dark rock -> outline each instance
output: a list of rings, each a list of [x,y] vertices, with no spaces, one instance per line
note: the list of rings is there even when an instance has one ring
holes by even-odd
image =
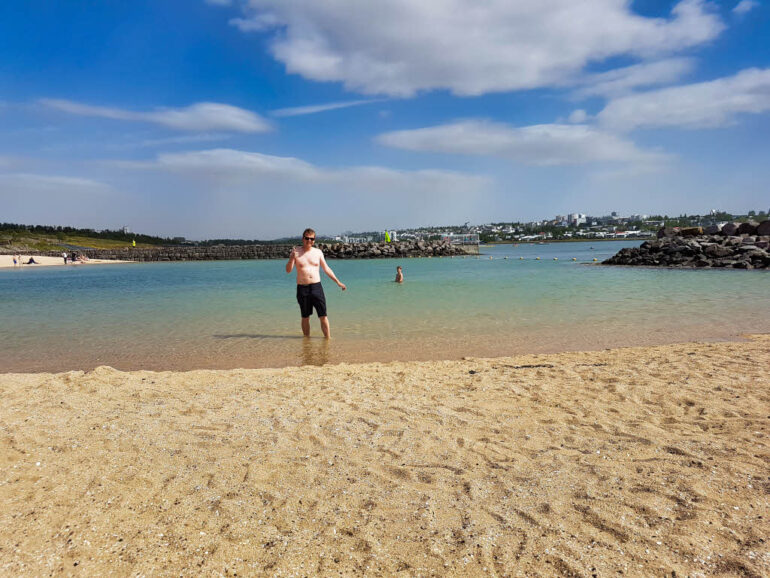
[[[657,238],[660,239],[666,237],[675,237],[678,232],[678,228],[664,227],[659,230],[657,234]]]
[[[261,245],[227,246],[177,246],[146,248],[127,248],[104,250],[92,249],[79,251],[91,259],[109,259],[146,262],[155,261],[238,260],[249,259],[287,259],[292,247],[288,245],[279,245],[265,244]],[[390,244],[365,243],[357,244],[319,244],[319,248],[331,259],[415,257],[478,254],[478,245],[462,246],[439,242],[422,242],[422,247],[412,242],[395,242]],[[38,255],[61,256],[60,251],[28,253]]]
[[[740,235],[752,235],[756,234],[757,230],[758,223],[751,221],[741,223],[738,227],[737,233]]]
[[[713,244],[707,247],[706,247],[704,251],[706,255],[716,257],[723,257],[732,254],[732,251],[728,248],[721,245]]]
[[[756,234],[761,236],[765,236],[770,235],[770,220],[766,220],[758,224]]]
[[[770,245],[770,241],[760,241],[758,237],[752,236],[741,237],[737,236],[723,237],[709,236],[693,237],[671,236],[662,235],[658,240],[646,241],[638,248],[625,248],[603,263],[607,264],[639,266],[659,266],[676,268],[695,267],[703,268],[714,267],[726,267],[746,269],[770,268],[770,253],[764,249]]]
[[[680,229],[679,234],[682,237],[693,237],[700,236],[704,233],[702,227],[690,227],[688,228],[684,228]]]
[[[727,236],[732,236],[737,234],[738,224],[734,223],[728,223],[723,226],[721,231],[722,235]]]
[[[707,227],[704,231],[705,234],[710,235],[714,235],[718,234],[721,230],[721,229],[718,225],[714,224]]]

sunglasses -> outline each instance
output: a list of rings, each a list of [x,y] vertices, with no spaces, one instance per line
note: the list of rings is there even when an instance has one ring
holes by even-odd
[[[312,237],[304,236],[304,240],[311,241],[315,241],[315,237]]]

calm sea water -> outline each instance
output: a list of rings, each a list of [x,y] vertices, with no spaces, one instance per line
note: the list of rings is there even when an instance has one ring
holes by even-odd
[[[743,333],[770,333],[770,272],[728,270],[670,270],[595,266],[591,264],[639,242],[607,242],[483,247],[480,258],[329,261],[336,274],[349,288],[343,293],[324,277],[333,340],[322,339],[317,318],[311,319],[312,339],[302,339],[294,276],[285,274],[283,261],[183,262],[0,270],[0,371],[58,371],[108,365],[122,369],[247,368],[345,362],[459,358],[465,356],[490,356],[701,340],[731,339]],[[396,264],[404,266],[405,284],[394,284]]]

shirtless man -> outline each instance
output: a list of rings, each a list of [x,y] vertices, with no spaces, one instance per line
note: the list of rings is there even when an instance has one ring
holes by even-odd
[[[302,248],[293,248],[286,266],[286,272],[290,274],[296,264],[297,271],[297,300],[299,304],[302,318],[301,325],[304,336],[309,337],[310,333],[310,318],[313,308],[315,308],[319,318],[324,338],[330,338],[330,329],[326,309],[325,297],[320,280],[320,266],[327,275],[331,279],[345,292],[346,286],[338,280],[326,262],[322,251],[313,246],[316,235],[313,229],[308,228],[303,233]]]

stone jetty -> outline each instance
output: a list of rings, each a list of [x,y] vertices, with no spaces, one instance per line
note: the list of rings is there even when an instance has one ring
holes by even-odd
[[[93,259],[109,259],[144,262],[171,261],[278,259],[288,259],[292,245],[287,244],[229,245],[204,246],[169,246],[146,248],[131,247],[105,250],[99,249],[67,250],[68,254],[79,253]],[[442,241],[403,241],[387,243],[358,243],[354,244],[338,243],[328,244],[322,243],[318,245],[328,259],[367,259],[458,256],[478,254],[478,245],[455,245]],[[25,254],[60,256],[62,251],[26,252]]]
[[[639,248],[625,248],[602,263],[609,265],[654,266],[681,268],[715,268],[770,269],[770,219],[762,222],[728,223],[721,227],[715,225],[705,228],[697,227],[677,229],[671,228],[664,228],[659,231],[656,240],[643,242]]]

